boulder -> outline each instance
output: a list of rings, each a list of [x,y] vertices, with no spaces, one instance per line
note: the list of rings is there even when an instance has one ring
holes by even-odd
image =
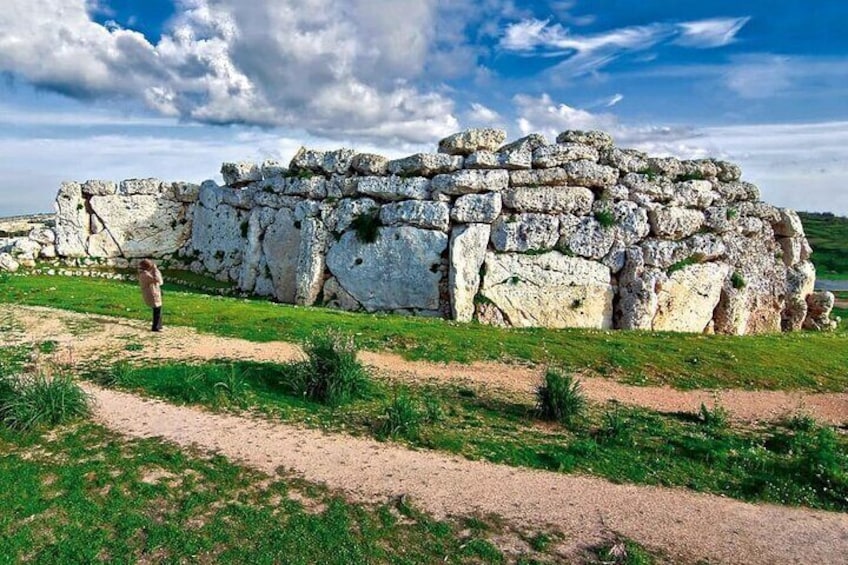
[[[786,296],[785,305],[782,315],[782,327],[784,331],[796,331],[801,329],[808,313],[807,297],[813,293],[815,284],[815,267],[810,261],[800,263],[787,270],[786,281]]]
[[[501,214],[502,208],[502,198],[500,193],[492,192],[493,193],[475,194],[470,194],[461,196],[457,198],[451,211],[451,219],[456,222],[461,223],[491,223]]]
[[[321,292],[324,283],[325,255],[327,240],[327,234],[322,222],[315,218],[307,218],[302,221],[295,282],[295,304],[309,306],[314,304]]]
[[[613,138],[606,132],[594,130],[587,131],[575,130],[568,130],[559,134],[556,139],[557,143],[577,143],[593,147],[599,150],[610,149],[614,144]]]
[[[380,155],[365,153],[355,154],[351,162],[351,167],[357,174],[369,176],[383,176],[387,174],[388,159]]]
[[[263,237],[266,229],[274,220],[276,210],[269,208],[260,207],[253,210],[249,216],[247,234],[240,275],[238,281],[238,288],[245,292],[253,292],[261,273],[260,266],[268,263],[263,263]]]
[[[81,188],[82,194],[88,196],[100,196],[113,195],[117,193],[117,186],[115,182],[103,180],[89,180],[82,183]]]
[[[575,327],[592,328],[612,328],[613,289],[609,271],[603,264],[572,257],[553,251],[539,255],[486,253],[483,282],[480,293],[501,311],[510,325],[520,327],[532,327],[537,326],[553,328]]]
[[[261,168],[255,163],[242,161],[243,162],[226,162],[222,164],[220,171],[223,177],[224,184],[231,187],[242,187],[254,182],[262,180],[263,176]]]
[[[560,213],[584,215],[590,212],[594,200],[594,196],[591,190],[583,187],[534,187],[521,186],[508,188],[503,194],[503,205],[519,212]]]
[[[71,258],[85,257],[86,253],[86,243],[90,221],[85,201],[82,194],[80,184],[73,182],[63,182],[60,187],[54,205],[56,212],[56,243],[57,251],[61,256]]]
[[[331,245],[326,260],[327,266],[340,285],[344,289],[369,312],[402,309],[437,310],[439,306],[442,255],[448,247],[448,237],[446,233],[403,226],[381,228],[377,241],[373,243],[362,243],[354,232],[344,233],[339,241]]]
[[[774,230],[775,235],[783,237],[804,237],[804,231],[802,223],[799,216],[794,210],[784,208],[779,210],[780,217],[778,222],[772,222],[772,226]]]
[[[333,232],[340,233],[348,229],[354,220],[358,217],[364,214],[371,214],[380,209],[380,204],[369,198],[360,198],[356,199],[346,198],[339,202],[335,208],[327,213],[325,220],[328,229]]]
[[[325,283],[323,289],[324,305],[328,307],[349,311],[356,311],[361,309],[361,304],[340,285],[335,277],[329,277]]]
[[[704,224],[705,218],[703,211],[670,206],[653,209],[648,214],[652,233],[661,238],[666,238],[677,240],[687,237],[699,231]]]
[[[612,147],[602,152],[600,159],[601,164],[607,165],[620,170],[624,173],[643,173],[649,169],[649,166],[646,154],[640,151],[631,149],[623,149]]]
[[[683,167],[679,159],[671,157],[648,157],[649,170],[650,170],[657,174],[663,175],[670,179],[675,179],[683,174]]]
[[[53,245],[56,241],[56,235],[53,229],[46,227],[36,227],[30,231],[27,238],[41,245]]]
[[[479,150],[491,151],[495,151],[502,145],[506,138],[506,133],[504,130],[491,128],[478,128],[468,130],[448,136],[440,141],[438,149],[440,153],[445,153],[451,155],[456,155],[467,156]]]
[[[619,276],[618,300],[615,315],[615,323],[617,328],[629,330],[650,330],[653,326],[653,321],[658,307],[658,291],[660,287],[667,279],[664,271],[648,266],[644,258],[642,250],[637,247],[630,247],[625,252],[625,264]]]
[[[20,265],[11,254],[7,253],[0,253],[0,271],[10,272],[12,273],[17,272],[20,267]]]
[[[125,195],[129,196],[138,195],[145,195],[158,196],[167,193],[165,183],[158,179],[154,178],[148,178],[144,179],[128,179],[121,181],[118,191],[119,195]]]
[[[548,168],[561,166],[571,161],[584,160],[595,162],[599,161],[599,154],[598,150],[591,146],[574,143],[560,143],[553,145],[548,145],[537,148],[532,155],[532,166],[538,168]]]
[[[486,192],[500,192],[509,185],[509,173],[504,170],[467,170],[467,169],[448,174],[442,174],[435,176],[432,180],[432,191],[449,195],[461,195]]]
[[[345,175],[351,170],[352,162],[356,155],[354,150],[343,148],[324,152],[320,171],[327,175]]]
[[[183,203],[193,203],[197,201],[199,197],[200,185],[184,182],[175,182],[171,184],[170,193],[174,200]]]
[[[738,165],[725,161],[713,160],[718,170],[717,176],[719,181],[724,182],[733,182],[738,181],[741,177],[742,173],[741,169]]]
[[[360,194],[387,201],[397,201],[410,199],[425,200],[429,198],[431,182],[429,179],[421,177],[403,178],[395,176],[389,177],[382,177],[372,176],[360,178],[357,189]]]
[[[447,203],[440,202],[408,200],[382,206],[380,213],[380,220],[383,226],[392,226],[407,225],[427,229],[433,229],[447,232],[450,220],[450,209]]]
[[[720,182],[715,185],[715,190],[726,202],[730,203],[748,201],[757,201],[760,197],[760,192],[757,186],[751,183],[745,182],[733,181],[731,182]]]
[[[306,177],[308,178],[296,177],[290,177],[285,179],[284,194],[292,196],[299,196],[314,199],[324,199],[327,195],[327,181],[324,177],[318,176]]]
[[[295,219],[293,210],[283,208],[276,212],[273,221],[266,230],[262,242],[262,250],[272,283],[273,295],[280,302],[291,304],[295,303],[298,287],[297,276],[301,242],[301,226]]]
[[[284,164],[277,160],[267,159],[262,164],[260,168],[262,179],[269,179],[275,177],[285,177],[288,173],[288,169]]]
[[[475,310],[475,304],[474,299],[478,292],[481,280],[480,271],[484,261],[491,228],[488,224],[475,223],[453,228],[451,232],[450,245],[450,265],[448,285],[453,319],[463,322],[468,322],[472,320]]]
[[[720,199],[720,195],[713,190],[713,184],[706,180],[688,180],[690,181],[679,182],[674,185],[674,193],[671,200],[672,205],[692,208],[705,209],[712,205],[714,202]]]
[[[712,321],[714,311],[719,302],[724,284],[731,271],[731,266],[720,263],[706,263],[689,266],[674,272],[661,286],[657,295],[657,310],[653,320],[654,331],[703,332]]]
[[[616,231],[610,227],[602,226],[594,217],[582,217],[577,223],[561,230],[560,238],[557,245],[558,249],[565,250],[573,254],[592,259],[599,260],[609,253],[616,238]],[[563,227],[566,222],[562,222]]]
[[[349,177],[336,174],[330,176],[326,183],[327,199],[339,199],[356,195],[358,191],[359,177]]]
[[[680,175],[691,179],[708,181],[717,177],[719,170],[716,164],[711,159],[700,159],[698,160],[685,160],[680,163],[682,169]]]
[[[617,182],[619,178],[619,170],[587,160],[579,160],[565,163],[563,169],[567,176],[569,185],[584,186],[590,188],[606,188],[614,186]]]
[[[464,167],[467,169],[498,169],[513,170],[530,169],[532,165],[532,155],[530,151],[523,151],[501,152],[495,153],[488,151],[478,151],[465,158]]]
[[[497,219],[492,226],[491,241],[496,250],[502,252],[514,252],[545,251],[553,249],[559,239],[559,221],[557,217],[544,214],[523,213],[506,217],[502,216]]]
[[[463,165],[463,158],[460,156],[454,156],[442,153],[430,154],[418,153],[405,158],[389,161],[387,164],[387,170],[390,174],[404,177],[417,176],[431,177],[435,175],[448,173],[460,170]]]
[[[835,329],[837,325],[836,321],[829,319],[835,302],[835,297],[833,293],[829,292],[815,292],[808,295],[806,299],[807,305],[807,315],[803,324],[804,329],[820,331],[829,331]]]
[[[501,147],[498,152],[508,154],[518,152],[526,152],[532,154],[537,148],[548,145],[548,140],[541,134],[533,133]]]

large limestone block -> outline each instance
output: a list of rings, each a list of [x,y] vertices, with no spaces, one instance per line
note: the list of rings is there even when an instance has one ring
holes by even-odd
[[[804,329],[823,331],[832,330],[837,327],[836,321],[829,318],[835,303],[835,297],[833,293],[829,292],[815,292],[807,296],[807,315],[803,324]]]
[[[612,328],[613,290],[609,269],[600,263],[572,257],[554,251],[540,255],[486,253],[484,269],[485,273],[480,293],[495,305],[513,326],[561,328],[570,327],[597,328]]]
[[[517,211],[522,212],[553,213],[563,213],[579,215],[588,214],[594,201],[594,196],[591,190],[583,187],[570,186],[558,187],[531,187],[521,186],[509,188],[503,192],[503,201],[504,205]]]
[[[400,202],[387,204],[380,209],[380,221],[385,226],[392,226],[407,225],[427,229],[433,229],[447,231],[450,219],[450,210],[448,204],[441,202],[409,200]]]
[[[698,159],[696,160],[684,160],[680,162],[682,169],[681,175],[690,179],[713,180],[717,178],[719,171],[718,167],[711,159]]]
[[[728,203],[747,201],[757,201],[760,197],[760,192],[757,186],[748,182],[733,181],[731,182],[721,182],[716,184],[716,190],[721,197]]]
[[[405,177],[414,176],[418,176],[431,177],[438,174],[448,173],[460,170],[463,164],[463,158],[460,156],[454,156],[441,153],[431,154],[418,153],[405,158],[389,161],[387,165],[387,171],[391,174]]]
[[[683,182],[679,182],[674,185],[674,194],[671,201],[673,205],[678,206],[702,209],[706,209],[716,201],[720,199],[720,195],[713,190],[713,184],[705,180],[690,180]]]
[[[326,189],[327,191],[327,198],[336,199],[353,196],[357,194],[359,181],[359,177],[347,177],[340,175],[332,175],[327,181]]]
[[[11,254],[7,253],[0,253],[0,271],[13,272],[11,273],[17,272],[20,267],[20,265]]]
[[[469,170],[468,169],[448,174],[443,174],[435,176],[432,181],[432,191],[450,195],[460,195],[485,192],[500,192],[509,185],[509,173],[504,170]]]
[[[531,153],[538,148],[549,144],[544,135],[536,133],[532,133],[515,141],[503,146],[498,151],[502,153],[523,152],[527,152]]]
[[[713,160],[718,170],[717,176],[719,181],[724,182],[732,182],[737,181],[741,178],[742,172],[740,167],[736,164],[725,161]]]
[[[443,254],[448,247],[448,235],[442,232],[409,227],[381,228],[376,243],[362,243],[354,232],[346,232],[327,252],[326,265],[342,287],[369,312],[403,309],[435,310],[439,308],[439,285],[442,275],[440,268]]]
[[[220,171],[222,175],[225,185],[236,188],[245,186],[253,182],[260,181],[263,177],[262,170],[256,163],[243,161],[241,162],[226,162],[222,164]]]
[[[53,229],[46,227],[34,227],[29,233],[27,237],[31,240],[41,245],[50,245],[56,243],[56,235]]]
[[[523,170],[510,171],[510,186],[581,186],[589,188],[608,188],[616,185],[620,174],[617,169],[585,160],[567,162],[564,166],[545,169]]]
[[[355,151],[348,149],[341,149],[330,151],[325,151],[309,149],[301,147],[292,159],[289,165],[289,169],[296,172],[307,171],[320,174],[345,174],[349,171],[354,158],[357,155]]]
[[[608,203],[596,202],[595,207],[597,214],[605,209],[612,214],[615,230],[618,238],[627,246],[633,245],[644,239],[650,232],[650,225],[647,210],[630,201],[621,201],[613,203],[610,207]]]
[[[751,312],[751,299],[748,287],[735,288],[728,280],[724,286],[720,299],[714,314],[714,328],[716,333],[732,335],[745,335],[748,328]]]
[[[649,168],[653,173],[663,175],[670,179],[674,179],[683,174],[683,166],[678,158],[670,157],[648,157]]]
[[[637,247],[629,247],[625,253],[625,265],[619,276],[618,302],[615,317],[617,328],[631,330],[651,330],[658,305],[658,289],[668,279],[663,271],[647,265],[642,250]]]
[[[641,205],[646,205],[653,202],[662,203],[668,203],[674,196],[674,186],[672,182],[663,177],[658,177],[647,174],[635,173],[628,173],[621,180],[622,185],[629,189],[629,199]]]
[[[291,304],[295,303],[297,292],[297,270],[300,253],[301,232],[295,218],[293,210],[284,208],[277,211],[272,222],[266,230],[262,244],[262,248],[266,264],[271,277],[274,297],[281,302]]]
[[[56,212],[56,245],[58,255],[66,257],[82,257],[86,255],[86,243],[90,221],[79,183],[73,182],[62,182],[54,204]]]
[[[262,239],[266,228],[273,222],[276,212],[273,208],[260,207],[253,210],[249,216],[246,240],[243,256],[242,267],[238,283],[239,289],[245,292],[253,292],[261,272],[260,267],[263,258]]]
[[[455,222],[464,223],[491,223],[501,214],[502,208],[502,198],[500,193],[493,192],[484,194],[470,194],[458,197],[451,211],[451,217]]]
[[[154,178],[147,178],[145,179],[128,179],[121,181],[118,191],[120,195],[152,195],[156,196],[167,192],[165,183],[158,179]]]
[[[112,181],[100,180],[87,180],[81,186],[82,194],[88,196],[99,196],[112,195],[116,194],[118,189],[116,183]]]
[[[532,155],[532,166],[538,168],[548,168],[561,166],[571,161],[582,160],[586,160],[596,162],[599,160],[599,153],[597,149],[590,146],[574,143],[558,143],[558,144],[543,146],[536,149]]]
[[[450,248],[449,290],[453,319],[467,323],[472,320],[475,309],[474,299],[479,289],[481,280],[480,271],[484,261],[491,228],[488,224],[482,224],[478,223],[455,227],[451,233]]]
[[[653,209],[649,213],[649,217],[652,233],[657,236],[663,238],[667,238],[676,240],[685,238],[699,231],[704,224],[705,218],[703,211],[671,206]]]
[[[625,173],[641,173],[649,169],[649,166],[646,154],[640,151],[632,149],[622,149],[613,147],[607,150],[603,151],[600,160],[601,164],[607,165],[620,170]]]
[[[361,153],[354,156],[351,163],[351,168],[360,175],[373,176],[382,176],[387,174],[387,166],[389,160],[385,157],[380,155],[367,153]]]
[[[503,129],[487,128],[475,128],[454,134],[443,139],[439,143],[438,149],[440,153],[445,153],[451,155],[456,155],[467,156],[479,150],[495,151],[502,145],[506,138],[506,133]]]
[[[532,165],[532,153],[529,151],[521,151],[501,152],[495,153],[488,151],[477,151],[465,158],[464,168],[469,169],[498,169],[513,170],[530,169]]]
[[[704,331],[713,319],[713,313],[719,302],[724,284],[731,271],[731,266],[720,263],[705,263],[686,267],[673,273],[658,291],[657,311],[653,321],[653,330],[658,331],[670,331],[700,333]]]
[[[224,204],[221,199],[222,189],[209,186],[201,189],[201,199],[194,210],[194,218],[191,224],[191,248],[200,252],[204,268],[209,272],[217,274],[227,272],[236,267],[240,267],[249,224],[249,212]],[[213,205],[208,207],[204,202]]]
[[[263,179],[269,179],[275,177],[283,177],[287,175],[288,171],[287,167],[279,161],[271,159],[266,159],[262,164],[260,168],[261,170],[261,175]]]
[[[566,130],[558,135],[556,139],[557,143],[576,143],[590,146],[600,150],[609,149],[613,146],[614,142],[612,136],[605,132],[596,130],[583,131],[579,130]]]
[[[222,190],[222,201],[228,205],[245,210],[251,210],[255,205],[255,194],[258,192],[255,187],[247,188],[232,188],[228,187]]]
[[[794,210],[784,208],[780,210],[780,220],[772,225],[775,235],[783,237],[802,237],[805,235],[802,223],[800,218]]]
[[[322,163],[322,169],[325,174],[330,175],[336,174],[341,175],[347,174],[351,168],[352,162],[356,154],[355,150],[343,148],[330,151],[325,151]]]
[[[799,264],[787,270],[786,279],[786,298],[785,307],[782,314],[782,326],[785,331],[796,331],[802,328],[803,323],[807,316],[808,310],[807,297],[814,292],[816,274],[814,265],[808,261]]]
[[[323,289],[324,305],[328,307],[349,311],[356,311],[361,309],[361,304],[340,285],[335,277],[329,277],[325,283]]]
[[[322,222],[316,218],[307,218],[302,221],[295,285],[295,303],[299,305],[311,306],[315,303],[322,289],[324,281],[326,242],[327,244],[327,233]]]
[[[544,251],[553,249],[559,239],[559,219],[555,216],[543,214],[524,213],[506,217],[502,216],[495,221],[492,227],[491,240],[494,247],[497,251],[506,252]]]
[[[152,194],[138,194],[118,197],[112,196],[92,196],[89,201],[92,215],[102,223],[104,229],[98,234],[104,237],[99,250],[95,250],[95,245],[89,245],[90,254],[94,256],[107,257],[122,256],[126,258],[157,256],[175,252],[187,243],[191,235],[192,226],[187,215],[187,208],[183,204]],[[110,238],[118,248],[111,248],[108,242]]]
[[[418,177],[405,178],[396,176],[386,177],[371,176],[359,178],[358,193],[382,200],[397,201],[410,199],[421,200],[429,199],[431,182],[428,178]]]
[[[611,227],[602,226],[594,217],[583,217],[575,224],[560,222],[563,226],[557,246],[562,250],[591,259],[600,260],[610,251],[616,238],[616,231]]]
[[[365,214],[371,214],[380,209],[380,204],[369,198],[346,198],[339,201],[336,207],[328,211],[326,215],[325,224],[330,231],[340,233],[348,229],[354,220],[358,217]]]
[[[199,197],[200,185],[184,182],[175,182],[171,184],[170,193],[175,201],[191,204],[197,201]]]
[[[327,180],[319,175],[308,178],[290,177],[285,180],[284,194],[292,196],[301,196],[306,198],[319,199],[325,198],[327,194]]]

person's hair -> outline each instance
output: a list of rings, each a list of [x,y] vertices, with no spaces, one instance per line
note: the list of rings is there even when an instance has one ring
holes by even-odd
[[[148,259],[144,259],[140,261],[139,265],[139,269],[142,270],[147,271],[151,269],[155,266],[153,262]]]

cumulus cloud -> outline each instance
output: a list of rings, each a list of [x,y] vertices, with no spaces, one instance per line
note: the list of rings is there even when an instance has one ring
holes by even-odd
[[[469,111],[466,115],[466,121],[470,126],[489,125],[497,125],[503,123],[504,119],[499,113],[479,103],[472,103]]]
[[[601,129],[610,131],[618,126],[617,118],[609,114],[595,114],[588,111],[575,108],[563,103],[555,103],[547,93],[537,97],[522,94],[516,95],[513,99],[517,118],[516,125],[520,134],[541,133],[550,138],[555,138],[558,133],[568,129],[584,130]]]
[[[625,53],[638,53],[670,41],[687,47],[708,48],[720,47],[732,42],[738,32],[748,22],[749,18],[722,18],[676,23],[655,23],[647,25],[623,27],[596,34],[576,34],[561,24],[533,18],[528,18],[507,25],[499,42],[501,49],[525,56],[566,57],[564,61],[557,65],[557,70],[575,76],[590,73],[602,68]]]
[[[105,10],[105,4],[91,0],[6,0],[12,4],[0,12],[0,68],[37,86],[81,98],[123,97],[137,99],[163,115],[212,124],[240,123],[267,126],[301,127],[317,134],[336,134],[365,137],[384,136],[416,143],[450,133],[457,127],[453,100],[436,86],[419,82],[426,71],[447,76],[460,71],[447,68],[444,60],[474,61],[476,54],[462,41],[443,43],[444,34],[457,35],[457,29],[438,24],[445,19],[444,7],[436,0],[258,0],[248,3],[237,0],[179,0],[177,14],[156,44],[142,34],[114,25],[101,25],[91,20],[91,12]]]

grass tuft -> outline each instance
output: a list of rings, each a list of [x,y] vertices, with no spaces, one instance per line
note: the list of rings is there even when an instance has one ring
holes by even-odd
[[[57,426],[85,416],[89,413],[89,403],[88,396],[69,376],[61,375],[51,377],[43,374],[14,377],[4,377],[0,383],[0,418],[5,426],[17,431],[26,432],[39,428]]]
[[[554,369],[548,369],[545,375],[543,384],[538,387],[536,392],[537,400],[537,412],[542,419],[557,421],[568,427],[574,426],[585,412],[587,404],[580,383],[571,376]]]
[[[376,242],[379,236],[379,232],[382,225],[379,218],[379,210],[362,213],[355,218],[351,223],[359,241],[368,244]]]
[[[295,385],[295,392],[311,400],[332,406],[338,406],[364,396],[370,386],[370,378],[366,370],[356,358],[357,350],[352,337],[333,332],[320,332],[313,335],[304,347],[308,359],[298,367]]]
[[[418,439],[420,427],[425,416],[419,408],[413,397],[406,391],[399,391],[392,400],[385,404],[377,428],[377,434],[378,438],[397,437],[402,437],[410,439]]]

